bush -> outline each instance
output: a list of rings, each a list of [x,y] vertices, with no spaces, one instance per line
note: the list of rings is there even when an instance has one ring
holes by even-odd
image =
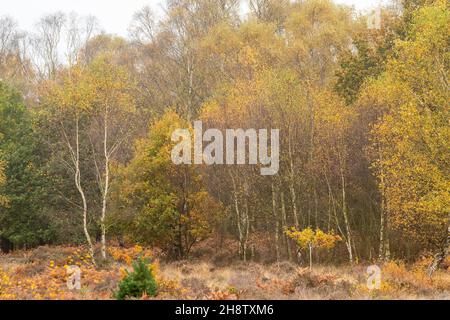
[[[153,297],[157,295],[157,284],[154,276],[152,272],[148,267],[149,263],[148,260],[144,259],[141,257],[136,260],[132,263],[133,268],[133,272],[127,272],[126,276],[119,284],[119,288],[114,297],[118,300],[123,300],[127,298],[141,298],[145,294]]]

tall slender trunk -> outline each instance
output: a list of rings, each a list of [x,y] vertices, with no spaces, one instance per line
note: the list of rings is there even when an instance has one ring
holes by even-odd
[[[249,213],[249,230],[250,230],[249,234],[255,234],[257,226],[255,217],[254,210],[250,210],[250,206],[249,208],[247,199],[246,201],[246,205],[248,209]],[[256,255],[256,250],[255,243],[253,240],[251,243],[250,253],[251,253],[250,259],[253,260],[254,260]]]
[[[230,172],[233,184],[233,192],[235,211],[238,230],[239,244],[239,254],[242,258],[242,249],[243,235],[240,220],[241,222],[241,217],[240,213],[238,197],[237,193],[237,189],[235,181]]]
[[[332,210],[333,203],[333,199],[331,194],[329,190],[328,195],[328,216],[327,227],[327,231],[328,233],[331,232],[331,226],[332,216],[333,208]]]
[[[341,160],[340,171],[341,178],[342,200],[342,210],[346,232],[346,244],[349,256],[349,260],[352,264],[354,260],[353,255],[353,243],[351,229],[348,214],[347,202],[346,189],[346,184],[343,166],[342,162]]]
[[[287,218],[286,209],[285,205],[284,192],[281,192],[281,202],[282,222],[282,228],[284,231],[287,227]],[[291,251],[290,240],[288,236],[284,233],[284,240],[286,244],[286,248],[288,260],[290,261],[291,259]]]
[[[314,145],[315,135],[315,117],[316,119],[315,110],[315,104],[311,95],[310,89],[308,86],[307,91],[307,101],[309,112],[310,120],[309,118],[310,126],[310,130],[309,145],[310,143],[309,150],[309,167],[313,166],[314,161],[315,143]],[[311,226],[311,220],[312,208],[313,206],[311,202],[311,197],[308,197],[308,226]],[[309,189],[310,195],[314,193],[316,181],[315,183],[315,176],[316,175],[312,174],[312,179],[311,184]]]
[[[291,196],[292,208],[292,212],[294,221],[294,225],[297,230],[299,229],[299,221],[297,209],[297,199],[295,189],[295,176],[293,158],[292,153],[292,149],[290,135],[289,138],[288,148],[289,154],[289,164],[290,168],[289,173],[289,187]]]
[[[312,261],[312,250],[313,248],[311,243],[308,245],[309,249],[309,267],[311,271],[313,266]]]
[[[314,185],[314,193],[313,191],[314,197],[314,207],[315,225],[316,229],[319,228],[318,210],[319,205],[319,201],[316,187]]]
[[[79,120],[77,115],[75,126],[76,134],[75,141],[76,139],[75,146],[75,151],[73,151],[69,141],[67,141],[69,148],[73,153],[73,161],[75,168],[75,173],[74,178],[76,187],[81,197],[83,206],[83,229],[89,248],[89,252],[91,256],[92,262],[95,266],[95,262],[93,245],[88,229],[87,221],[88,211],[88,207],[86,197],[82,185],[81,180],[80,159],[80,155],[79,132]]]
[[[383,165],[381,165],[380,180],[381,203],[380,212],[380,235],[379,258],[380,261],[385,261],[389,258],[390,252],[389,254],[389,249],[388,228],[388,216],[385,190],[386,188]],[[384,161],[383,160],[382,151],[379,147],[379,152],[380,162]]]
[[[104,185],[102,189],[102,206],[101,221],[100,219],[101,225],[101,254],[103,259],[106,259],[106,224],[107,204],[107,200],[109,189],[109,178],[110,180],[109,163],[110,161],[109,156],[107,142],[108,144],[108,106],[105,110],[104,123],[104,139],[103,143],[104,159],[105,163],[104,164]]]
[[[247,251],[249,234],[250,230],[250,226],[249,211],[248,201],[249,200],[245,199],[244,212],[242,213],[244,213],[242,221],[244,227],[245,233],[244,232],[243,247],[243,261],[247,263]]]
[[[380,214],[380,234],[379,253],[379,261],[384,261],[385,259],[385,215],[384,208],[385,210],[384,198],[382,194]]]
[[[105,169],[105,188],[102,200],[102,204],[101,225],[101,250],[102,258],[106,260],[106,225],[107,203],[107,198],[109,190],[109,169]],[[109,164],[109,159],[108,159],[105,164],[108,168]]]
[[[280,260],[279,239],[279,221],[277,211],[277,206],[275,188],[273,181],[271,186],[272,192],[272,211],[274,219],[275,224],[274,225],[275,228],[274,233],[275,248],[276,252],[276,258],[278,263]]]
[[[193,58],[188,58],[187,68],[188,80],[188,87],[187,108],[187,117],[188,122],[191,122],[194,117],[194,67],[194,63]]]
[[[334,212],[335,214],[335,202],[332,189],[328,177],[324,167],[323,171],[325,179],[327,186],[328,192],[328,196],[329,200],[328,201],[329,208],[328,224],[328,232],[332,231],[331,230],[331,223],[333,215]]]
[[[81,197],[83,206],[83,230],[88,244],[91,257],[94,255],[93,246],[90,235],[88,230],[87,221],[88,209],[87,202],[84,191],[81,184],[81,175],[79,167],[76,168],[75,179],[75,183],[78,191]]]
[[[247,202],[244,209],[241,212],[239,205],[239,200],[237,187],[236,180],[230,170],[229,174],[231,178],[233,187],[234,203],[236,215],[238,231],[239,235],[239,254],[242,258],[245,263],[247,260],[247,244],[249,232],[248,206]]]

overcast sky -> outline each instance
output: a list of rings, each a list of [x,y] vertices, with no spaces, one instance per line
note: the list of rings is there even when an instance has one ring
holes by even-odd
[[[20,28],[28,31],[32,30],[33,24],[37,21],[39,17],[45,14],[57,11],[61,11],[66,13],[75,12],[81,15],[93,15],[97,17],[103,30],[107,32],[125,36],[128,34],[127,30],[134,12],[146,5],[153,7],[156,12],[161,13],[161,9],[164,4],[164,0],[0,0],[0,16],[8,15],[14,18],[19,24]],[[382,0],[334,0],[335,2],[353,5],[358,9],[364,10],[379,4]]]

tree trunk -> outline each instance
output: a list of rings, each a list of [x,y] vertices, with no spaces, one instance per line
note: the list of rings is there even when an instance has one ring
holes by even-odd
[[[344,173],[342,167],[341,168],[341,176],[342,198],[342,211],[344,219],[346,234],[346,244],[349,256],[349,260],[352,264],[354,259],[353,260],[352,235],[350,225],[347,208],[346,193],[346,186]]]
[[[102,209],[100,222],[101,224],[101,255],[103,259],[106,259],[106,224],[107,204],[107,200],[109,189],[109,181],[110,177],[109,166],[108,138],[108,105],[105,109],[104,122],[104,138],[103,142],[104,162],[104,184],[102,190]],[[101,180],[99,180],[99,181],[101,185]]]
[[[106,225],[107,203],[107,198],[109,190],[109,158],[105,156],[105,180],[103,193],[102,200],[101,226],[101,254],[103,259],[106,259]]]
[[[243,261],[247,263],[247,253],[248,241],[250,229],[249,209],[248,203],[248,199],[246,197],[245,202],[242,223],[245,231],[244,235],[243,244]]]
[[[237,187],[236,180],[230,170],[229,172],[232,182],[233,188],[234,202],[237,222],[239,237],[239,253],[244,262],[248,261],[247,260],[247,244],[249,232],[248,206],[247,204],[245,210],[241,211],[239,207],[239,200]]]
[[[431,278],[434,273],[440,266],[446,258],[446,257],[450,255],[450,224],[447,229],[447,235],[445,240],[443,243],[441,250],[436,254],[432,263],[429,268],[428,273],[428,274]]]
[[[386,256],[385,255],[385,218],[384,203],[384,199],[381,200],[380,225],[380,235],[379,254],[379,261],[385,261]]]
[[[80,183],[79,185],[78,183],[77,188],[81,196],[83,204],[83,229],[89,248],[89,253],[90,253],[93,264],[95,265],[94,252],[93,246],[90,235],[88,229],[87,222],[87,218],[88,210],[86,198],[83,190]],[[80,173],[78,169],[78,177]]]
[[[311,271],[313,266],[312,261],[312,244],[310,244],[308,245],[309,249],[309,267]]]
[[[293,158],[292,156],[291,141],[289,136],[289,163],[290,167],[289,178],[289,187],[291,196],[292,208],[292,212],[294,221],[294,225],[297,230],[299,229],[299,221],[297,209],[297,199],[295,189],[295,176]]]
[[[384,176],[384,170],[381,165],[380,180],[381,197],[380,224],[380,236],[379,259],[381,261],[385,261],[389,259],[389,240],[387,236],[388,234],[388,216],[386,199],[385,192],[385,188],[386,186]],[[380,148],[379,156],[382,163],[382,153]]]
[[[278,217],[277,210],[276,196],[274,183],[273,182],[271,186],[272,188],[272,211],[274,219],[274,228],[275,226],[274,234],[274,238],[276,254],[276,259],[278,263],[280,260],[279,240],[279,221]]]
[[[287,227],[287,217],[285,205],[284,192],[281,192],[281,202],[282,222],[282,227],[284,231]],[[290,240],[284,232],[284,238],[286,245],[287,256],[289,261],[291,261],[291,253]]]
[[[89,247],[89,251],[91,256],[92,262],[95,266],[94,250],[90,235],[88,230],[87,221],[88,209],[86,197],[81,183],[80,158],[79,133],[79,122],[77,116],[76,123],[76,134],[75,141],[76,139],[75,152],[73,149],[68,139],[67,138],[67,143],[69,148],[72,153],[74,166],[75,166],[75,174],[74,178],[76,187],[81,197],[83,206],[83,230]]]

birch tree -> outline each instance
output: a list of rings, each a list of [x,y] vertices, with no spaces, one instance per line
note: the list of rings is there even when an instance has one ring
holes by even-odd
[[[109,195],[111,184],[111,178],[110,167],[112,162],[116,160],[119,153],[125,141],[130,138],[133,126],[132,120],[135,113],[135,105],[133,95],[133,82],[125,69],[113,65],[111,61],[106,57],[100,57],[89,66],[87,74],[86,85],[89,88],[92,100],[88,102],[91,106],[92,123],[89,132],[89,137],[92,148],[93,158],[97,174],[97,181],[99,186],[101,197],[101,214],[100,218],[101,236],[101,254],[103,259],[106,259],[106,234],[107,230],[106,221],[107,216]]]
[[[56,12],[56,13],[45,15],[35,24],[35,30],[30,39],[33,49],[32,56],[35,68],[37,69],[41,78],[55,78],[57,71],[61,65],[61,60],[59,48],[62,40],[64,27],[66,22],[66,16],[61,12]]]
[[[84,133],[88,116],[92,106],[90,102],[92,93],[86,86],[81,85],[83,82],[83,70],[77,67],[73,67],[70,71],[68,75],[64,76],[60,83],[52,81],[47,82],[43,95],[42,100],[41,116],[52,124],[50,131],[56,128],[58,135],[61,139],[53,142],[53,148],[62,147],[63,153],[63,157],[60,159],[71,173],[76,189],[80,196],[83,221],[83,230],[89,249],[90,255],[94,264],[94,246],[89,232],[88,223],[89,208],[88,201],[84,187],[83,170],[81,163],[87,157],[82,151],[85,147],[86,140]]]
[[[450,17],[447,3],[437,1],[435,4],[421,8],[414,14],[410,23],[408,39],[396,42],[395,53],[388,61],[386,72],[376,80],[367,85],[360,100],[364,101],[370,98],[378,106],[381,101],[385,109],[384,114],[374,126],[372,132],[373,166],[379,182],[379,187],[385,199],[384,208],[388,208],[388,217],[389,225],[398,232],[401,237],[407,237],[436,252],[434,261],[430,267],[430,276],[438,267],[449,253],[449,197],[448,158],[449,140],[448,123],[449,113],[448,104],[449,98],[448,67],[449,63],[448,46],[448,36],[440,30],[448,30],[450,23]]]

